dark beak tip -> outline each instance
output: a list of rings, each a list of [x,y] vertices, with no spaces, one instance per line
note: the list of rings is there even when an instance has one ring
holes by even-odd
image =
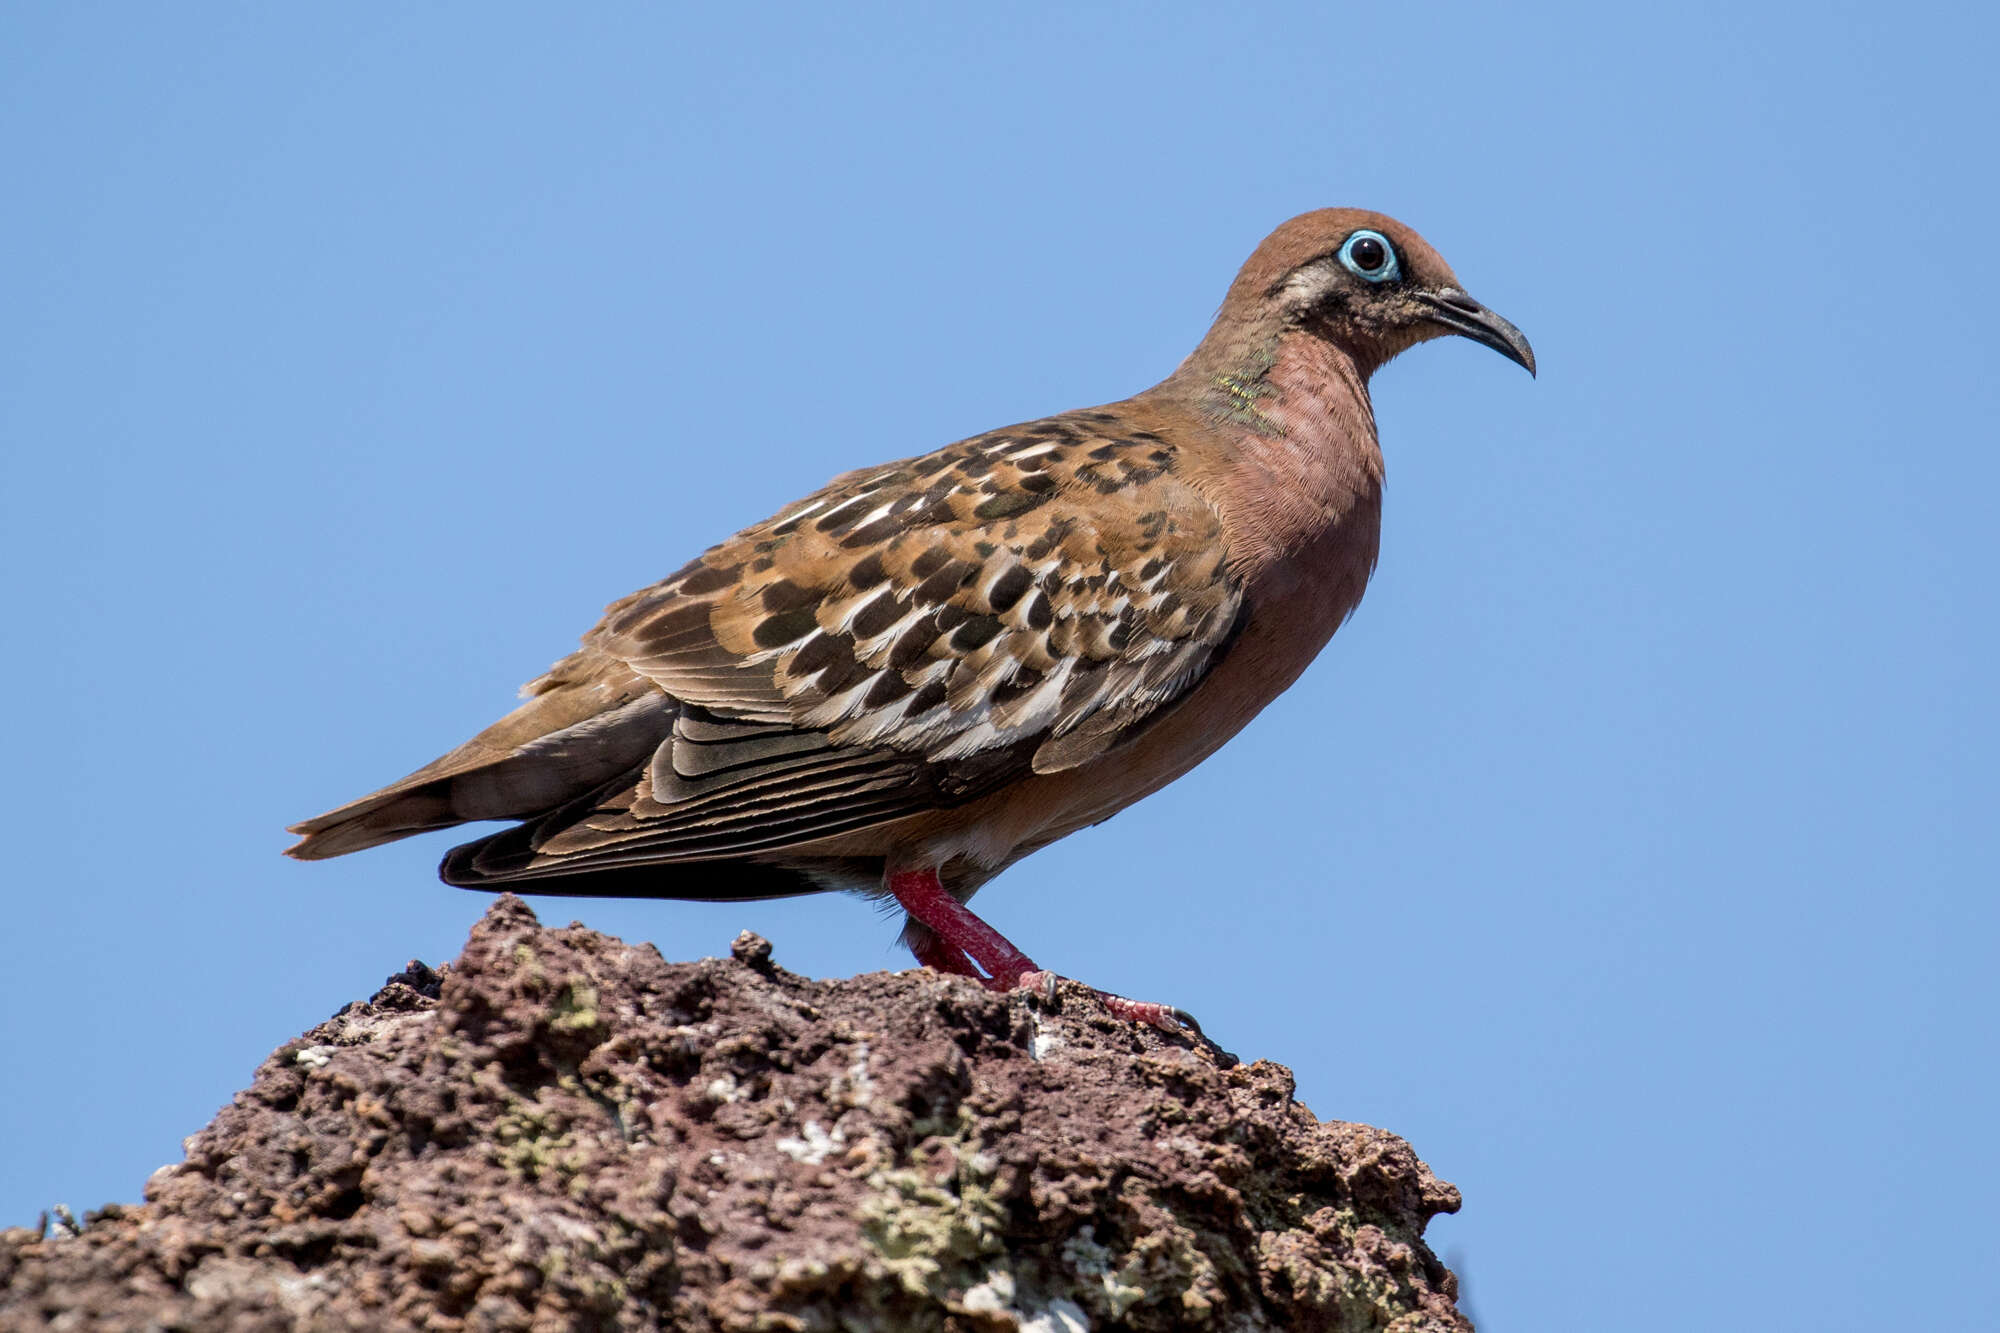
[[[1432,319],[1449,331],[1486,346],[1522,366],[1533,377],[1538,377],[1536,361],[1531,345],[1516,326],[1461,291],[1452,290],[1420,294],[1419,299],[1430,307]]]
[[[1534,378],[1538,378],[1537,362],[1532,346],[1522,332],[1509,321],[1489,310],[1484,310],[1475,330],[1463,330],[1462,332],[1519,364]]]
[[[1453,331],[1491,349],[1519,365],[1533,378],[1538,378],[1537,361],[1531,345],[1518,329],[1503,319],[1491,315],[1476,328],[1461,328]]]

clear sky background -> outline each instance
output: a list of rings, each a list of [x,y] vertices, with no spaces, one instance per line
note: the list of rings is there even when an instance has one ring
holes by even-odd
[[[277,1046],[415,957],[450,959],[488,900],[434,880],[444,834],[314,866],[281,860],[282,826],[396,778],[486,723],[616,598],[839,471],[1149,385],[1194,345],[1240,260],[1283,217],[1333,202],[1378,207],[1414,225],[1537,347],[1541,380],[1462,340],[1419,348],[1375,380],[1390,480],[1381,568],[1359,614],[1300,683],[1195,775],[1008,872],[977,905],[1045,965],[1132,995],[1182,1003],[1236,1052],[1289,1064],[1313,1112],[1397,1130],[1467,1201],[1431,1230],[1491,1330],[1966,1327],[1983,1322],[1995,1239],[1995,502],[2000,483],[1992,18],[1962,5],[1421,5],[961,7],[46,5],[0,11],[0,554],[6,566],[6,887],[0,917],[0,1224],[130,1199]],[[696,958],[755,928],[789,969],[826,977],[904,965],[891,926],[854,898],[746,905],[536,900],[537,910]]]

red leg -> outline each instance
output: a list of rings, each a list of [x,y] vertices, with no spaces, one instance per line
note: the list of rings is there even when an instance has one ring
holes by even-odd
[[[940,936],[926,930],[910,948],[919,963],[934,970],[951,974],[968,976],[984,982],[985,978],[960,949],[948,944]]]
[[[1003,991],[1026,987],[1053,986],[1053,976],[1040,970],[1035,963],[943,888],[937,869],[889,872],[886,886],[907,913],[930,932],[912,948],[920,962],[939,971],[972,976],[993,989]],[[1191,1030],[1199,1037],[1200,1028],[1186,1012],[1163,1004],[1136,1001],[1101,991],[1095,993],[1113,1016],[1171,1031]],[[989,974],[981,978],[968,961],[968,956]]]
[[[936,869],[892,872],[886,876],[889,891],[912,917],[930,929],[943,944],[969,957],[987,972],[1000,989],[1014,989],[1024,975],[1039,972],[1034,962],[944,889]]]

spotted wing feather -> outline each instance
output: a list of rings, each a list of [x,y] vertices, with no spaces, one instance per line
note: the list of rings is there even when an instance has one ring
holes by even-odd
[[[991,433],[928,456],[849,476],[780,515],[716,547],[672,578],[615,606],[589,642],[681,697],[722,713],[824,733],[835,745],[884,749],[940,766],[1032,741],[1031,766],[1042,773],[1076,765],[1109,748],[1204,673],[1235,631],[1242,593],[1224,567],[1219,516],[1171,473],[1172,448],[1148,431],[1119,432],[1116,415],[1081,413]]]

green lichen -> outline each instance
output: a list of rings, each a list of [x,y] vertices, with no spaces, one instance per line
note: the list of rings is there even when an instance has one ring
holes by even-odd
[[[526,942],[517,942],[510,953],[516,965],[519,984],[527,994],[534,995],[541,993],[546,984],[546,975],[533,949]]]
[[[867,1178],[874,1195],[861,1205],[862,1233],[888,1272],[911,1294],[943,1299],[954,1289],[961,1290],[975,1281],[980,1270],[971,1261],[1003,1252],[1004,1206],[982,1182],[964,1178],[941,1184],[920,1168],[878,1171]]]
[[[1005,1251],[1006,1205],[992,1189],[994,1166],[974,1136],[974,1118],[962,1106],[950,1121],[951,1135],[944,1140],[957,1165],[943,1180],[935,1171],[921,1167],[887,1168],[871,1173],[867,1181],[873,1193],[860,1207],[862,1233],[880,1263],[908,1293],[942,1300],[981,1281],[985,1265],[974,1262]]]
[[[1396,1275],[1380,1266],[1364,1263],[1326,1263],[1325,1239],[1336,1236],[1343,1244],[1335,1248],[1354,1254],[1349,1247],[1363,1223],[1356,1211],[1346,1206],[1318,1211],[1301,1230],[1265,1232],[1260,1238],[1260,1267],[1277,1276],[1299,1300],[1332,1316],[1328,1327],[1336,1333],[1366,1333],[1396,1327],[1411,1330],[1430,1326],[1429,1316],[1410,1311],[1410,1293]]]
[[[1212,1311],[1219,1288],[1214,1264],[1197,1244],[1194,1234],[1184,1226],[1173,1226],[1140,1238],[1128,1252],[1115,1277],[1116,1290],[1142,1292],[1142,1299],[1166,1300],[1172,1298],[1189,1318],[1203,1319]],[[1114,1287],[1114,1279],[1106,1278],[1107,1291]]]
[[[580,1148],[572,1131],[560,1125],[556,1116],[538,1104],[515,1099],[496,1122],[493,1136],[498,1146],[496,1160],[511,1176],[534,1181],[550,1171],[565,1177],[574,1176],[585,1164],[585,1154]]]
[[[596,988],[581,978],[570,978],[560,990],[552,1006],[550,1024],[554,1030],[562,1032],[577,1032],[590,1030],[602,1026],[598,1008],[599,997]]]

